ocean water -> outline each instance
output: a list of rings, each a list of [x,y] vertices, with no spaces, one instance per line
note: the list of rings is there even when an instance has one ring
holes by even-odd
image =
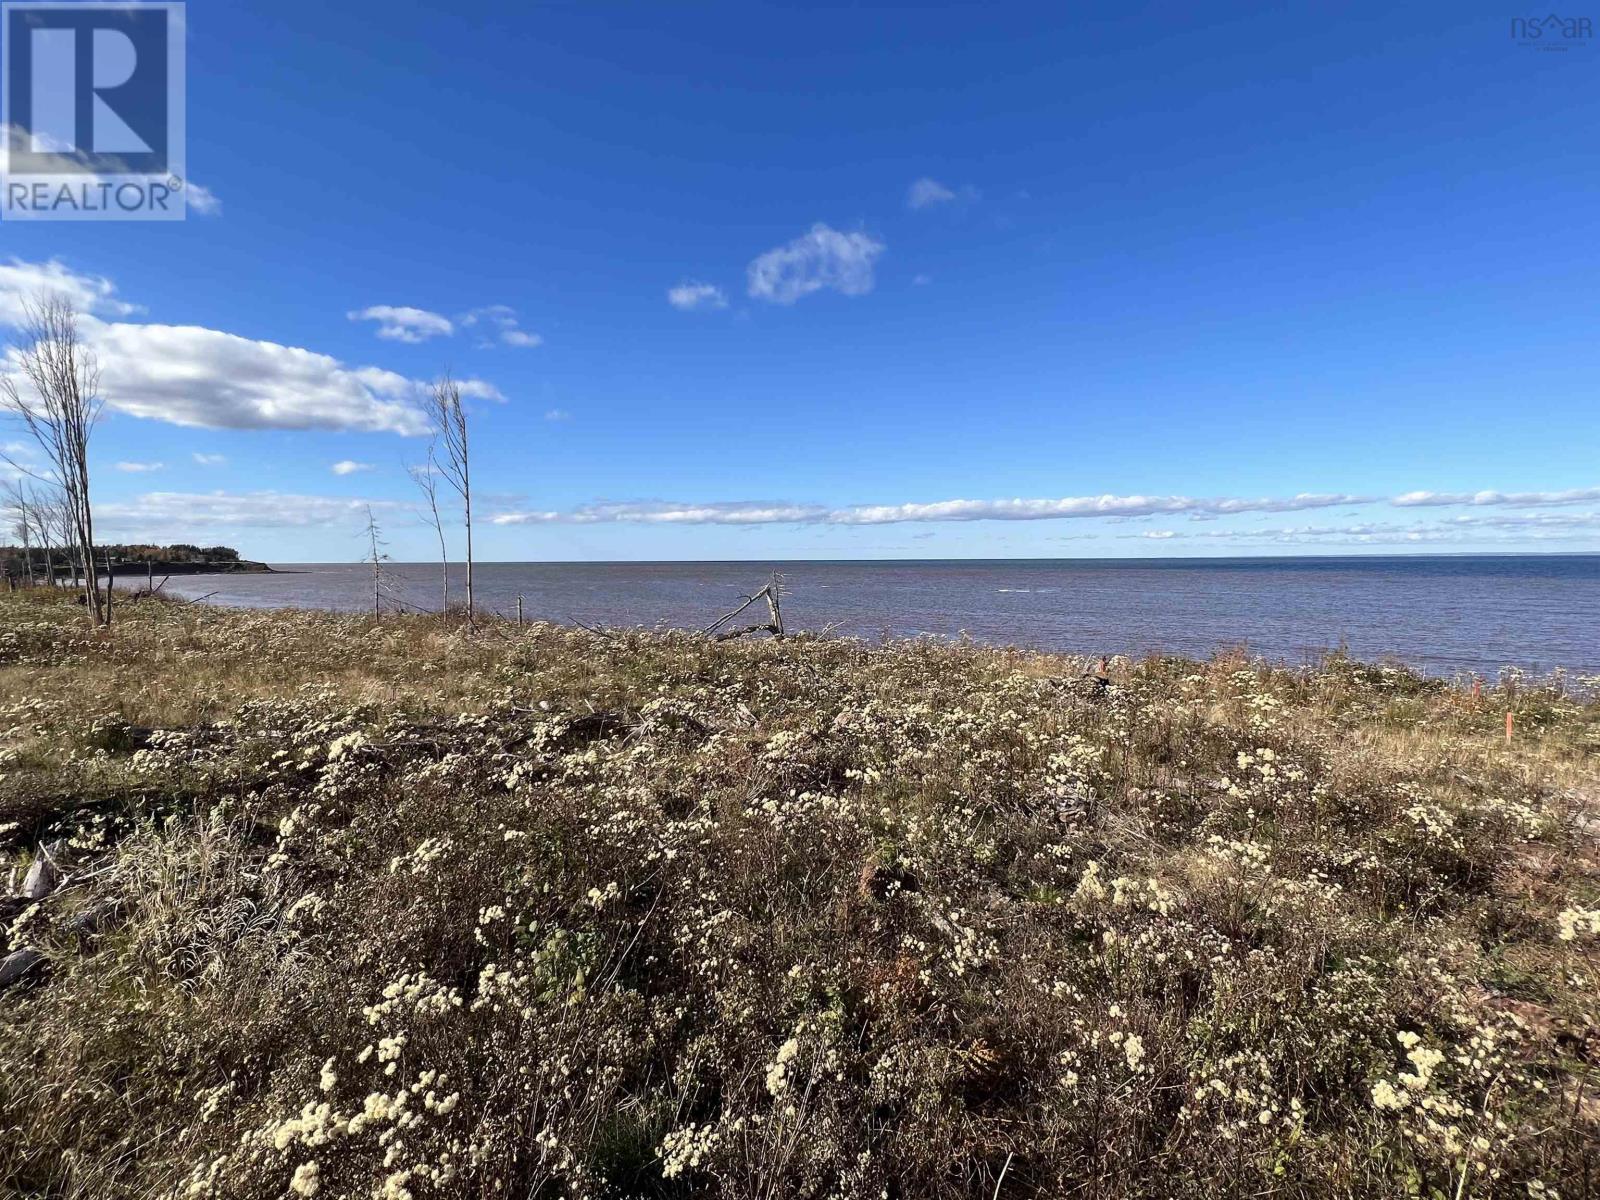
[[[787,590],[783,611],[789,628],[867,637],[933,635],[1088,654],[1166,652],[1200,656],[1235,646],[1287,663],[1304,662],[1340,645],[1364,660],[1394,659],[1435,674],[1492,673],[1507,665],[1541,673],[1560,666],[1582,675],[1600,674],[1600,554],[1263,558],[1248,559],[541,563],[480,563],[474,573],[479,606],[510,614],[520,594],[528,618],[616,626],[703,628],[781,570]],[[224,605],[362,610],[371,607],[371,570],[360,565],[276,564],[275,574],[174,577],[165,587],[172,593]],[[434,607],[439,596],[438,564],[389,564],[394,596],[419,607]],[[458,600],[463,571],[452,571]]]

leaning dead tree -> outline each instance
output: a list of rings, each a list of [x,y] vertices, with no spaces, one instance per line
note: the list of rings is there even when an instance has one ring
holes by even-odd
[[[726,614],[701,632],[714,637],[716,641],[732,640],[752,633],[767,632],[780,639],[785,636],[780,599],[785,593],[782,575],[775,572],[766,586],[746,598],[740,606]],[[728,624],[762,599],[766,600],[769,619],[766,623],[758,623],[730,628]]]
[[[449,607],[449,576],[447,543],[438,503],[438,478],[440,471],[436,459],[437,442],[430,444],[426,464],[407,466],[408,473],[426,501],[427,511],[424,515],[426,521],[435,530],[441,555],[441,596],[440,613],[446,613]]]
[[[468,629],[474,628],[474,573],[471,481],[468,424],[459,386],[447,372],[433,386],[429,399],[428,410],[439,452],[437,467],[462,500],[464,511],[466,574],[466,597]]]
[[[108,624],[109,616],[102,599],[94,557],[88,458],[89,439],[102,410],[97,358],[80,340],[77,313],[70,300],[61,296],[45,296],[24,300],[22,336],[12,347],[10,358],[14,368],[0,375],[0,406],[17,416],[43,454],[45,465],[37,470],[7,457],[12,466],[24,474],[53,486],[61,496],[69,527],[70,545],[82,573],[87,615],[92,625]]]

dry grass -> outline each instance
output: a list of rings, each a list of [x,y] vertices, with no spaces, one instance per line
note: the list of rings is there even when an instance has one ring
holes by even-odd
[[[1600,702],[1564,681],[1505,680],[1480,695],[1346,660],[1288,672],[1237,657],[1117,663],[1104,689],[1073,659],[928,643],[712,643],[693,637],[496,626],[474,639],[436,619],[245,613],[145,602],[98,635],[58,596],[0,598],[0,847],[20,877],[47,847],[67,881],[42,902],[5,901],[5,942],[43,951],[48,966],[0,995],[0,1190],[53,1197],[466,1197],[1582,1196],[1600,1186],[1600,770]]]

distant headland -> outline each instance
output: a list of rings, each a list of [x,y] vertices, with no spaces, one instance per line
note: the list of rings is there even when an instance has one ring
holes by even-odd
[[[268,573],[273,569],[261,562],[243,559],[235,548],[224,546],[202,547],[190,544],[155,545],[151,544],[107,544],[95,546],[96,567],[103,575],[108,569],[116,576],[166,576],[207,574]],[[0,574],[18,581],[77,578],[78,565],[74,555],[64,547],[0,546]]]

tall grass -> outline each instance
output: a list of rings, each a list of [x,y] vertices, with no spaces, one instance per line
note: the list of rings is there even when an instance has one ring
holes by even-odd
[[[17,876],[47,853],[67,878],[46,900],[6,902],[6,944],[42,950],[48,963],[0,995],[0,1189],[50,1197],[333,1197],[1580,1196],[1600,1184],[1600,771],[1600,702],[1572,682],[1507,679],[1479,693],[1340,659],[1292,672],[1238,657],[1115,663],[1103,687],[1074,659],[920,641],[874,647],[840,639],[716,644],[691,636],[494,625],[470,638],[445,619],[228,612],[148,601],[126,606],[114,630],[90,632],[61,597],[0,597],[0,844]]]

